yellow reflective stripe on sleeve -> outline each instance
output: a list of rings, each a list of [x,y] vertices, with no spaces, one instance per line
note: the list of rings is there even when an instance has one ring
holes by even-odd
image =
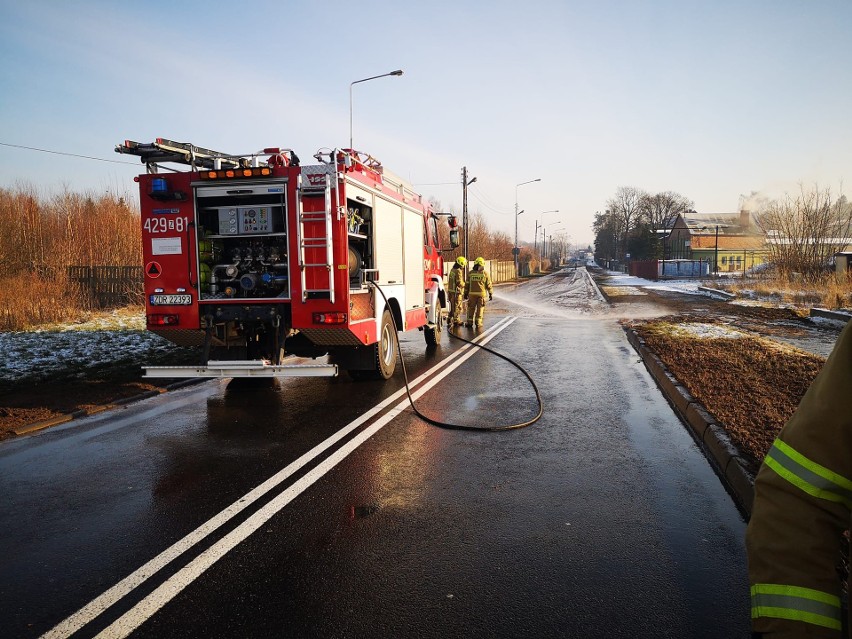
[[[840,475],[812,461],[781,440],[776,439],[765,458],[764,463],[779,475],[805,492],[815,497],[835,502],[843,503],[847,508],[852,507],[852,482]]]
[[[755,619],[760,617],[777,618],[799,621],[836,630],[842,630],[840,600],[838,596],[813,589],[795,586],[774,584],[756,584],[751,586],[751,617]]]

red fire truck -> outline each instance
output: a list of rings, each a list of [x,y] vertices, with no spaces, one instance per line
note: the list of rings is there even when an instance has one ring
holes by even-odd
[[[201,355],[198,365],[147,368],[148,377],[239,377],[334,376],[340,367],[356,378],[390,378],[396,366],[395,330],[423,330],[428,346],[440,340],[445,302],[442,255],[438,231],[439,214],[409,184],[387,171],[374,157],[349,149],[324,149],[315,155],[318,164],[302,166],[293,150],[270,147],[256,153],[233,155],[159,138],[154,143],[123,142],[115,151],[140,157],[148,172],[139,176],[147,328],[178,345],[199,347]],[[459,231],[454,217],[449,218],[451,246],[458,246]],[[292,363],[292,357],[315,359],[329,355],[322,363]],[[164,173],[164,164],[182,165]]]

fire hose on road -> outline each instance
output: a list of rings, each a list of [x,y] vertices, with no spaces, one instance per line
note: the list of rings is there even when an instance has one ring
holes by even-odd
[[[420,419],[438,427],[453,430],[480,431],[503,431],[524,428],[533,424],[540,419],[543,413],[543,404],[539,390],[532,377],[520,364],[508,357],[482,344],[463,338],[448,327],[448,333],[456,339],[484,350],[510,363],[522,373],[529,381],[532,386],[538,406],[537,414],[532,418],[523,422],[497,426],[472,426],[440,421],[424,415],[417,407],[411,394],[405,362],[399,343],[398,334],[399,330],[393,313],[391,313],[394,329],[394,338],[396,342],[397,350],[402,367],[406,391],[409,401],[414,412]],[[389,307],[389,303],[387,298],[379,285],[372,283],[385,300],[385,304]]]

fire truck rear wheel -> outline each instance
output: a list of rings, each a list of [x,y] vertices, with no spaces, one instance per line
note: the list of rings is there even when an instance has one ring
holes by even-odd
[[[389,379],[393,375],[396,366],[397,346],[394,327],[390,310],[386,309],[383,314],[377,343],[371,345],[373,367],[369,369],[348,369],[349,376],[354,380],[383,379]]]
[[[376,362],[375,373],[377,379],[389,379],[395,371],[397,355],[397,346],[394,325],[392,319],[390,309],[385,309],[382,318],[378,342],[375,345],[375,360]]]

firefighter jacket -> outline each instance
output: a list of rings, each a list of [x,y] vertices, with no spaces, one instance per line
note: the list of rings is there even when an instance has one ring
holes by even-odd
[[[483,270],[473,270],[469,273],[467,282],[468,290],[468,295],[474,297],[483,297],[492,292],[493,288],[491,280],[487,272]]]
[[[851,321],[840,336],[829,358],[767,454],[756,478],[753,510],[746,536],[751,590],[752,630],[770,637],[811,637],[840,638],[842,630],[840,593],[841,586],[836,567],[840,561],[842,534],[850,525],[850,507],[852,503],[852,325]]]
[[[457,264],[455,264],[450,271],[448,277],[448,282],[447,291],[451,294],[462,294],[465,287],[465,282],[463,272],[463,268]]]

